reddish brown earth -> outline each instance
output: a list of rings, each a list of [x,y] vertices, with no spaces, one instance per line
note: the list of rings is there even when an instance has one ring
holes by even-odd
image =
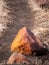
[[[3,10],[1,10],[0,11],[0,23],[1,25],[0,26],[1,28],[3,23],[3,32],[1,33],[3,33],[0,38],[0,65],[6,65],[6,62],[10,56],[12,54],[10,50],[10,46],[17,33],[19,29],[25,26],[33,32],[35,33],[33,34],[37,34],[37,35],[44,43],[44,47],[46,43],[46,47],[47,49],[43,51],[41,51],[38,53],[37,54],[35,53],[32,55],[26,55],[27,58],[29,58],[29,63],[33,65],[49,65],[49,51],[48,53],[49,47],[49,2],[47,5],[47,3],[43,5],[40,5],[44,8],[43,9],[38,7],[34,2],[31,1],[33,0],[20,0],[22,1],[18,0],[1,0],[0,1],[3,1],[4,4],[3,5],[2,2],[0,2],[0,4],[2,4],[2,7],[0,7],[0,9],[2,9],[3,6]],[[27,65],[24,63],[20,63],[20,65]],[[14,63],[16,65],[17,63],[16,64]]]
[[[7,62],[7,64],[8,64],[19,63],[17,64],[24,63],[29,64],[29,62],[26,56],[20,53],[15,52],[15,53],[12,54],[9,58]]]

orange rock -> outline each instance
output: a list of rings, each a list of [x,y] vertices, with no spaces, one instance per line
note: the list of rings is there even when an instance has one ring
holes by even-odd
[[[37,37],[30,31],[25,27],[21,28],[13,41],[11,45],[11,51],[13,52],[17,52],[15,51],[25,54],[32,54],[33,51],[38,51],[42,48],[42,44],[39,38]]]

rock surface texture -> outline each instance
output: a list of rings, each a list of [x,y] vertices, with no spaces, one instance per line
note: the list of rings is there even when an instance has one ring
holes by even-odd
[[[39,38],[38,40],[38,37],[37,37],[29,30],[25,27],[24,27],[22,28],[21,28],[13,41],[11,45],[11,51],[15,52],[19,52],[25,54],[32,54],[32,52],[36,51],[40,51],[42,48],[42,43]]]
[[[23,63],[29,64],[28,60],[27,60],[26,56],[25,56],[20,53],[14,52],[16,53],[13,53],[10,57],[7,62],[7,64],[11,64],[18,63],[18,64]]]
[[[46,48],[49,50],[49,0],[0,0],[0,62],[1,62],[0,65],[3,65],[1,63],[5,63],[3,62],[8,59],[11,54],[10,47],[11,44],[9,44],[13,42],[12,41],[15,37],[19,29],[25,26],[26,27],[31,30],[34,34],[35,35],[39,37],[43,43],[44,47],[46,44]],[[42,57],[40,53],[40,56],[31,56],[33,55],[29,56],[31,55],[27,56],[31,59],[32,63],[32,65],[49,65],[49,52],[47,54],[47,49],[45,52],[47,55],[44,54]],[[42,6],[42,7],[39,6],[43,5]],[[30,60],[29,62],[31,63]],[[21,65],[23,65],[22,63]]]

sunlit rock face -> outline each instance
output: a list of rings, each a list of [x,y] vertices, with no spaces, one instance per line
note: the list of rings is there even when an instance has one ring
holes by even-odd
[[[11,51],[13,52],[17,52],[15,51],[25,54],[32,54],[33,51],[38,51],[42,48],[42,44],[40,40],[39,41],[38,37],[34,36],[34,34],[25,27],[21,28],[13,41],[11,45]]]

